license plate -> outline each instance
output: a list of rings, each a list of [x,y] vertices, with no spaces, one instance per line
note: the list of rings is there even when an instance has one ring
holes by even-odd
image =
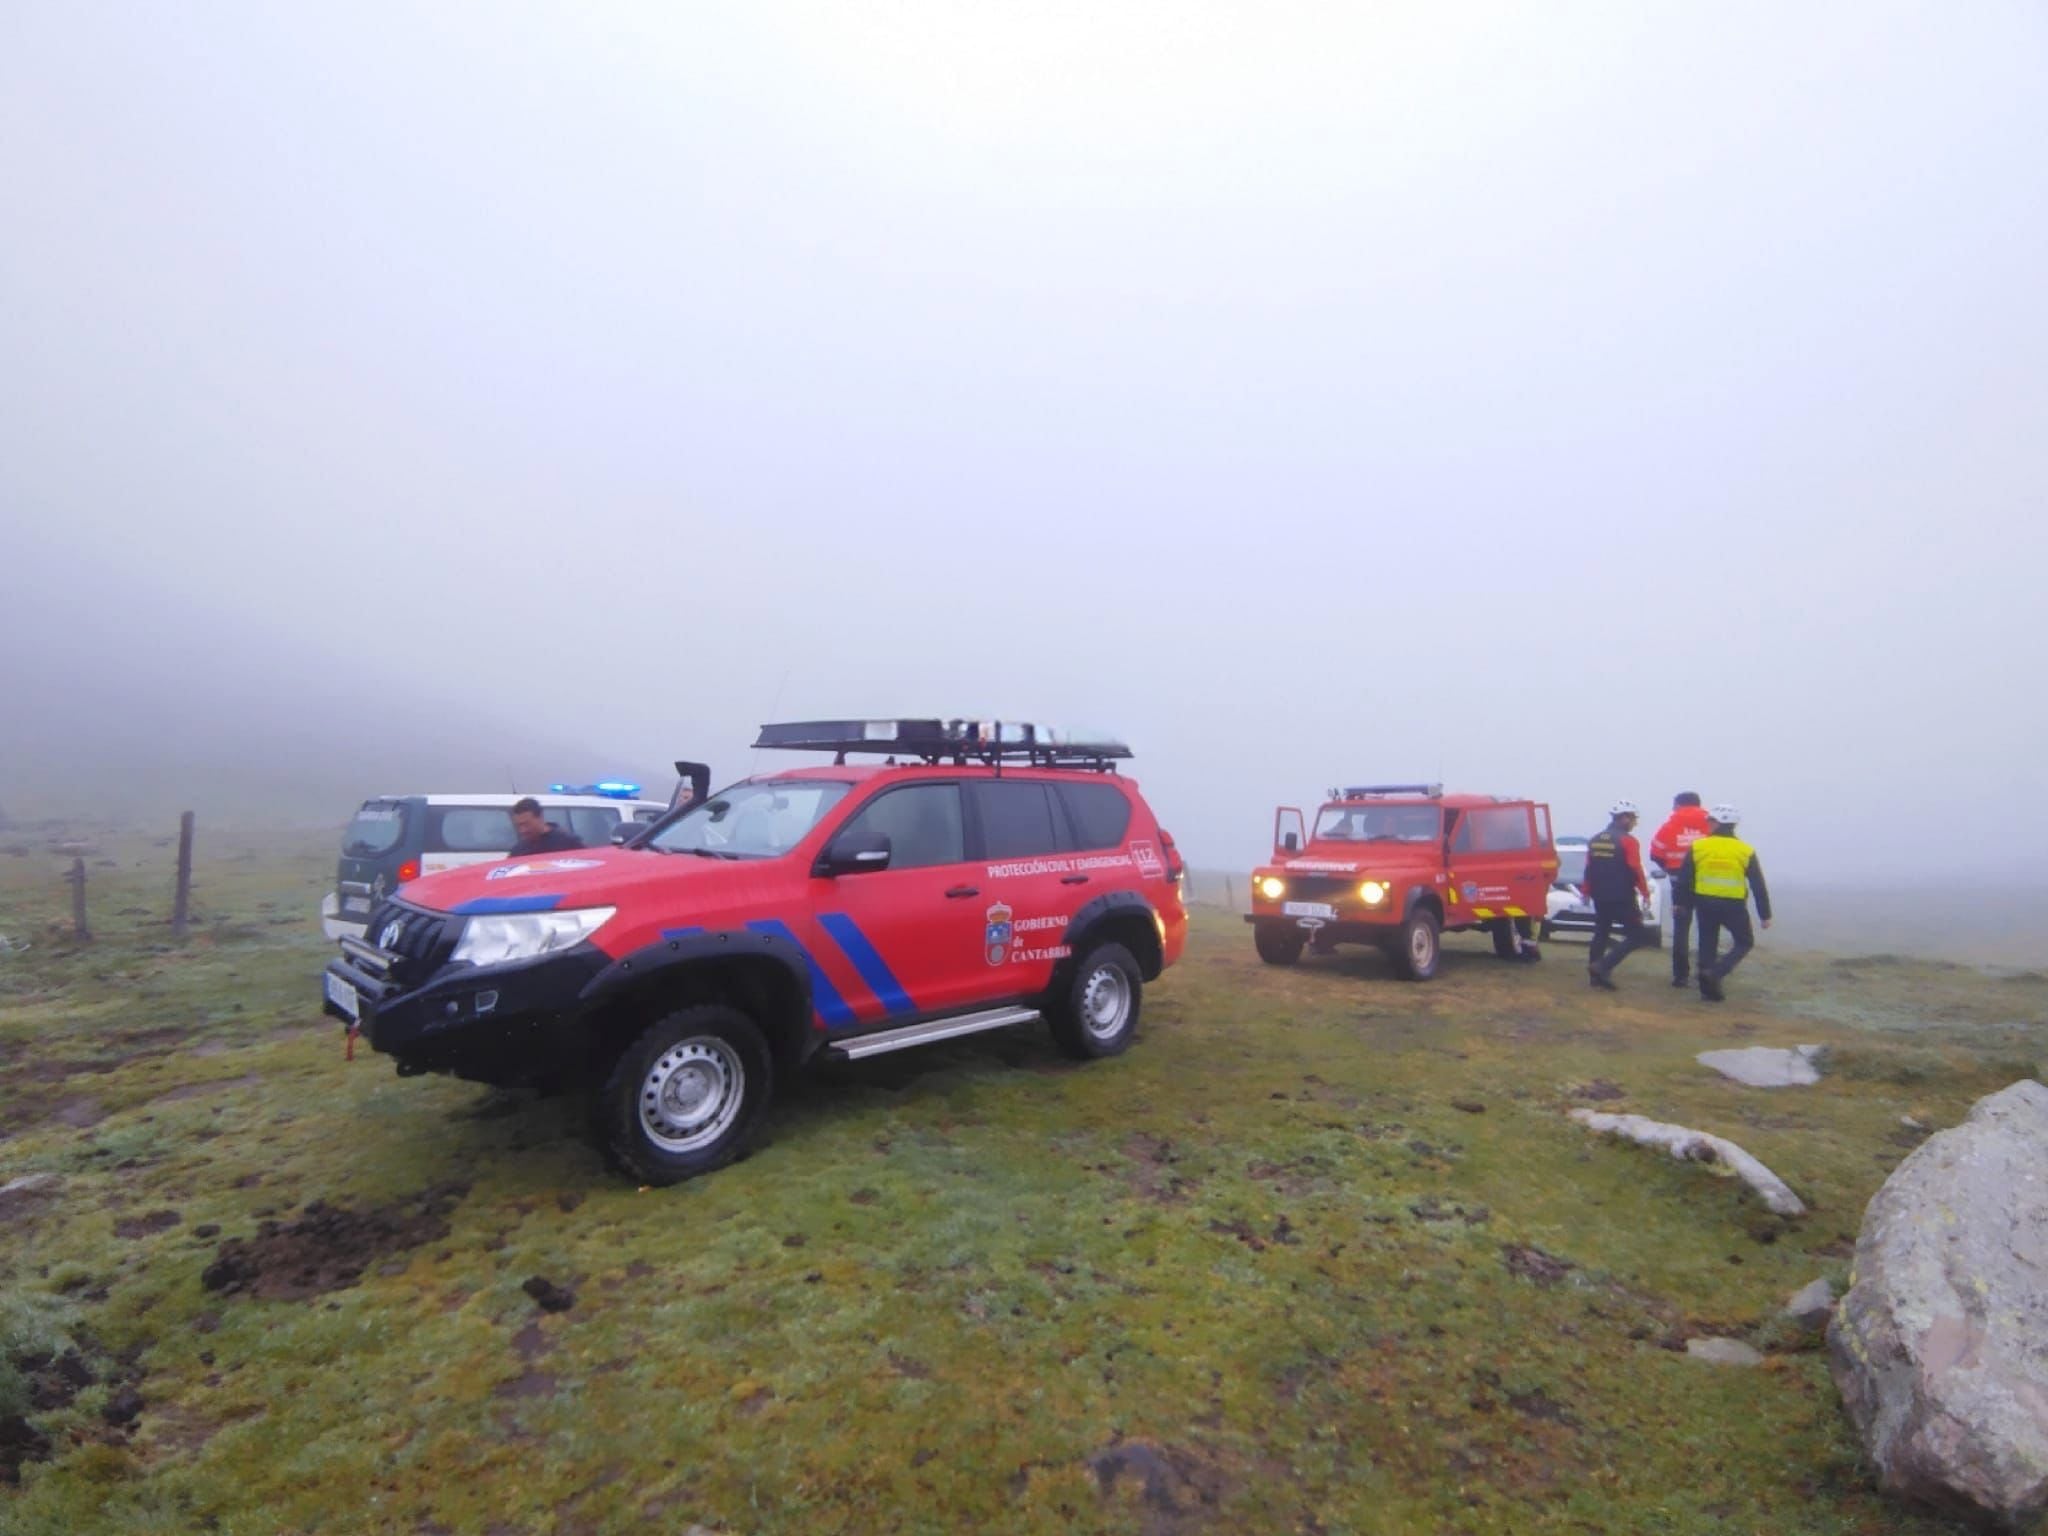
[[[1308,917],[1332,920],[1337,916],[1334,906],[1328,904],[1307,902],[1286,902],[1283,906],[1284,915],[1299,917]]]
[[[356,914],[367,915],[370,910],[370,901],[366,898],[349,896],[341,898],[340,905],[340,912],[347,914]]]
[[[356,989],[348,982],[328,972],[325,976],[325,996],[353,1021],[360,1019],[360,1001]]]

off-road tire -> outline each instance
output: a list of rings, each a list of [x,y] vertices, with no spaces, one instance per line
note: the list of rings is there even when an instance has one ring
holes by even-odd
[[[1139,1018],[1143,981],[1135,957],[1121,944],[1106,941],[1089,949],[1069,977],[1064,988],[1046,1014],[1054,1042],[1068,1056],[1081,1060],[1092,1060],[1121,1054],[1131,1043]]]
[[[1425,907],[1419,907],[1404,920],[1390,953],[1396,970],[1403,978],[1413,981],[1427,981],[1436,974],[1441,956],[1440,924],[1434,913]]]
[[[1270,965],[1292,965],[1298,962],[1304,949],[1305,939],[1302,930],[1277,923],[1262,922],[1254,926],[1255,947],[1261,960]]]
[[[1511,919],[1497,919],[1489,925],[1495,956],[1505,959],[1514,959],[1517,954],[1517,947]]]
[[[592,1101],[593,1125],[600,1145],[619,1170],[643,1185],[665,1186],[718,1169],[739,1155],[757,1129],[773,1094],[773,1056],[760,1029],[744,1012],[724,1004],[700,1004],[670,1012],[647,1026],[616,1058]],[[692,1130],[691,1113],[703,1106],[702,1123]],[[707,1108],[701,1104],[706,1094],[714,1098]]]

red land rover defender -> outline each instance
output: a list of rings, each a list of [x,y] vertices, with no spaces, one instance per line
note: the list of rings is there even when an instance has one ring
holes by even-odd
[[[1484,929],[1492,934],[1497,954],[1535,954],[1527,930],[1545,911],[1546,894],[1558,868],[1547,805],[1516,798],[1444,794],[1438,785],[1394,785],[1333,789],[1309,833],[1297,808],[1276,811],[1273,862],[1251,876],[1252,911],[1248,914],[1260,958],[1271,964],[1293,964],[1308,944],[1323,953],[1339,943],[1370,943],[1384,948],[1403,976],[1424,981],[1436,973],[1444,930]]]
[[[1180,957],[1187,931],[1179,856],[1132,782],[1115,771],[1130,751],[1119,743],[1068,741],[1038,727],[920,719],[764,725],[756,747],[830,751],[833,764],[764,773],[675,809],[625,846],[461,868],[410,882],[371,914],[363,942],[347,938],[325,977],[325,1006],[410,1075],[433,1071],[491,1083],[578,1081],[596,1084],[596,1126],[612,1158],[639,1182],[664,1185],[723,1165],[759,1125],[777,1079],[817,1057],[851,1059],[1045,1018],[1059,1047],[1080,1059],[1117,1055],[1131,1041],[1143,986]],[[850,754],[887,756],[883,764],[849,765]]]

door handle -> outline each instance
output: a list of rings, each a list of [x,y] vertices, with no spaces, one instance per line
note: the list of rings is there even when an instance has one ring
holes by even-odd
[[[1062,885],[1075,885],[1087,883],[1091,877],[1085,874],[1071,874],[1061,878]]]
[[[978,895],[978,888],[967,885],[959,885],[946,890],[944,894],[948,899],[959,899],[972,897]]]

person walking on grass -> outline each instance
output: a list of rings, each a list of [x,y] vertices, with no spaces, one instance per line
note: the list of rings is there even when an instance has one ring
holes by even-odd
[[[1689,938],[1694,916],[1689,902],[1681,900],[1677,877],[1690,845],[1711,828],[1711,822],[1698,793],[1689,791],[1674,796],[1672,813],[1653,836],[1650,846],[1650,858],[1666,875],[1673,921],[1671,946],[1672,986],[1682,988],[1689,984]]]
[[[1771,927],[1771,907],[1761,865],[1754,848],[1736,835],[1740,812],[1732,805],[1719,804],[1709,812],[1712,823],[1709,833],[1692,842],[1676,880],[1696,914],[1698,925],[1698,983],[1702,999],[1719,1003],[1724,998],[1722,983],[1755,945],[1747,905],[1752,897],[1763,929]],[[1726,957],[1717,956],[1720,933],[1725,927],[1732,943]]]
[[[1588,842],[1585,882],[1581,889],[1594,908],[1595,927],[1588,955],[1589,982],[1595,987],[1615,991],[1611,973],[1636,949],[1649,939],[1641,911],[1650,896],[1638,845],[1632,833],[1639,819],[1636,804],[1623,798],[1613,805],[1609,825]],[[1618,930],[1620,943],[1610,951],[1610,938]]]

